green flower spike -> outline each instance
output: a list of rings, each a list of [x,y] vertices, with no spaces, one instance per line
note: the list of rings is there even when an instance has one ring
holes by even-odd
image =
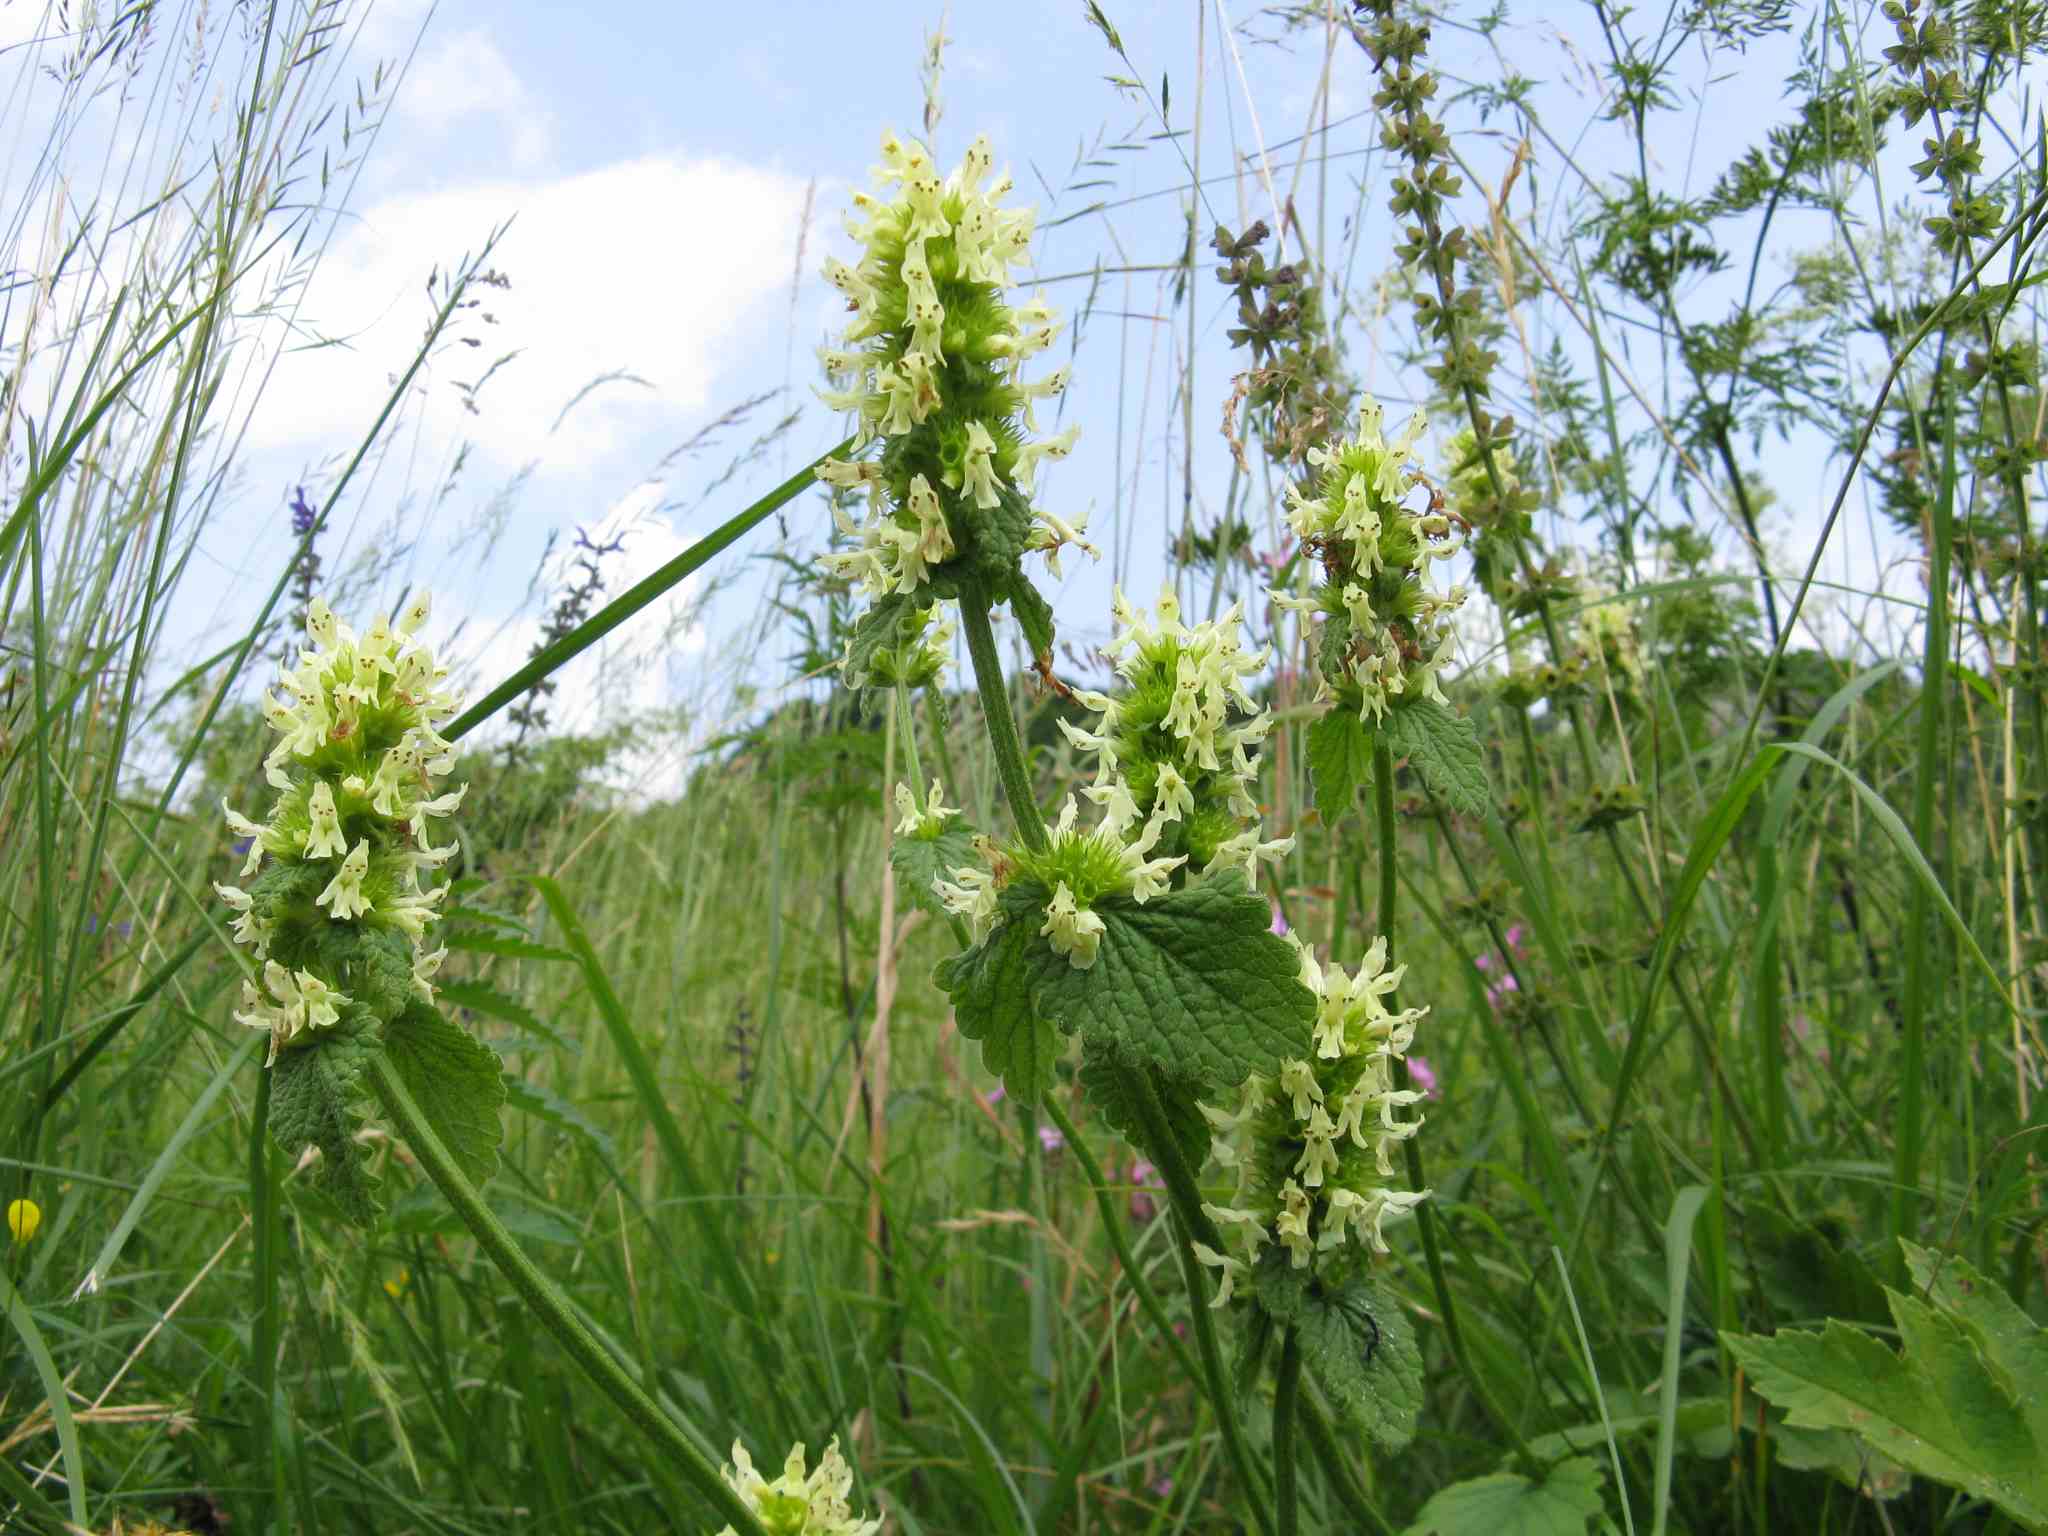
[[[1460,547],[1450,519],[1439,510],[1414,511],[1404,503],[1422,477],[1409,467],[1410,451],[1427,424],[1419,411],[1390,443],[1382,436],[1380,407],[1369,398],[1361,405],[1358,435],[1330,449],[1310,449],[1308,462],[1321,470],[1312,498],[1289,486],[1291,525],[1325,575],[1321,588],[1307,600],[1275,592],[1276,604],[1322,617],[1321,670],[1325,690],[1370,722],[1383,718],[1393,700],[1405,696],[1447,704],[1437,677],[1456,646],[1448,616],[1466,601],[1462,586],[1440,594],[1428,583],[1428,562],[1449,557]]]
[[[1318,999],[1311,1057],[1284,1061],[1277,1078],[1252,1077],[1235,1114],[1202,1107],[1217,1135],[1211,1151],[1219,1166],[1237,1171],[1238,1185],[1228,1204],[1204,1206],[1236,1252],[1222,1252],[1197,1244],[1201,1262],[1220,1271],[1221,1283],[1213,1305],[1222,1306],[1269,1246],[1284,1252],[1290,1269],[1320,1268],[1334,1250],[1348,1263],[1358,1244],[1385,1254],[1384,1223],[1411,1211],[1427,1194],[1393,1188],[1392,1149],[1421,1129],[1422,1119],[1402,1120],[1397,1115],[1423,1099],[1421,1091],[1395,1088],[1391,1064],[1405,1056],[1425,1008],[1390,1011],[1383,1000],[1399,986],[1406,967],[1386,968],[1387,941],[1376,940],[1354,976],[1335,965],[1322,967],[1305,947],[1300,950],[1301,980]]]
[[[787,1456],[781,1476],[770,1482],[757,1471],[744,1444],[734,1441],[733,1463],[721,1473],[727,1483],[754,1512],[771,1536],[876,1536],[883,1524],[881,1518],[862,1519],[852,1513],[849,1501],[853,1476],[834,1439],[820,1458],[817,1469],[805,1475],[805,1447],[798,1443]],[[728,1524],[719,1536],[735,1536]]]
[[[974,140],[956,172],[942,182],[925,147],[885,133],[875,177],[885,196],[856,193],[846,228],[864,249],[856,266],[828,258],[824,275],[845,296],[852,321],[837,346],[822,349],[821,360],[845,386],[819,392],[828,405],[854,414],[859,455],[821,464],[817,477],[842,490],[865,489],[869,504],[863,521],[835,509],[835,520],[854,547],[822,557],[828,570],[852,582],[873,601],[872,626],[898,626],[906,611],[924,620],[935,599],[957,597],[964,581],[1018,608],[1039,651],[1050,646],[1050,614],[1018,567],[1024,552],[1043,552],[1055,577],[1063,545],[1100,553],[1082,537],[1085,516],[1070,521],[1029,505],[1037,464],[1070,453],[1078,427],[1036,440],[1035,404],[1066,389],[1067,368],[1027,382],[1021,365],[1052,345],[1060,326],[1042,297],[1012,308],[1005,298],[1013,268],[1027,261],[1035,213],[998,207],[1011,188],[1009,176],[994,177],[994,155],[985,137]],[[856,633],[842,667],[850,684],[868,683],[877,646]]]

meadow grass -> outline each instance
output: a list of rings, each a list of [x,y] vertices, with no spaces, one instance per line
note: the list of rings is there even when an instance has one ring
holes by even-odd
[[[1299,843],[1272,884],[1285,923],[1341,957],[1394,925],[1429,1069],[1426,1226],[1404,1227],[1382,1271],[1422,1340],[1426,1390],[1412,1446],[1376,1451],[1307,1401],[1303,1529],[1403,1531],[1439,1489],[1591,1459],[1609,1529],[2008,1532],[2012,1519],[1839,1433],[1799,1429],[1755,1393],[1724,1340],[1838,1319],[1891,1338],[1883,1287],[1907,1284],[1901,1237],[1963,1257],[2037,1320],[2048,1315],[2038,1155],[2041,725],[2034,468],[1998,454],[2040,433],[2021,282],[2043,219],[2039,170],[2015,154],[1999,234],[1917,272],[1840,201],[1807,290],[1766,304],[1684,284],[1684,239],[1766,238],[1776,198],[1889,163],[1854,143],[1780,154],[1719,212],[1672,213],[1643,169],[1596,196],[1492,223],[1474,321],[1509,356],[1481,413],[1514,402],[1520,477],[1597,528],[1600,589],[1566,586],[1532,527],[1512,578],[1536,595],[1451,693],[1478,726],[1496,810],[1457,814],[1410,768],[1323,817],[1310,770],[1310,642],[1280,622],[1260,799]],[[370,1130],[391,1213],[360,1233],[262,1136],[261,1044],[227,1017],[241,963],[205,887],[235,867],[213,805],[255,795],[264,735],[245,698],[275,647],[300,549],[283,543],[263,618],[214,656],[167,654],[159,639],[260,387],[235,328],[291,302],[313,256],[278,265],[291,214],[341,84],[325,8],[282,9],[209,54],[247,100],[218,151],[160,162],[154,227],[53,219],[36,180],[9,225],[30,282],[11,335],[9,500],[0,534],[1,1183],[40,1205],[41,1230],[6,1252],[8,1323],[0,1342],[0,1528],[106,1530],[117,1517],[204,1531],[705,1531],[709,1514],[672,1465],[637,1442],[478,1249],[400,1137]],[[515,760],[477,744],[444,1002],[503,1055],[513,1095],[490,1206],[621,1362],[715,1462],[740,1438],[764,1461],[841,1436],[866,1506],[905,1532],[1232,1531],[1252,1526],[1182,1325],[1192,1316],[1161,1192],[1068,1080],[1043,1112],[1002,1099],[928,977],[956,942],[888,873],[895,782],[938,771],[977,826],[999,826],[1004,792],[972,688],[957,677],[902,712],[803,682],[714,738],[695,723],[686,788],[657,804],[591,788],[617,742],[544,737]],[[1863,595],[1911,614],[1885,635],[1797,629],[1758,527],[1758,444],[1792,402],[1852,483],[1857,454],[1929,576]],[[1259,590],[1304,399],[1351,396],[1342,334],[1367,301],[1318,256],[1323,314],[1283,324],[1260,367],[1299,386],[1244,405],[1249,451],[1215,527],[1184,526],[1176,571],[1193,609]],[[1885,88],[1884,27],[1827,14],[1807,123],[1848,135],[1858,97]],[[1666,54],[1603,10],[1622,129],[1648,143]],[[1019,646],[1005,650],[1039,797],[1078,772]],[[782,589],[815,672],[844,639],[845,591],[799,579]],[[1732,569],[1687,540],[1686,496],[1712,499],[1751,535]],[[404,402],[409,375],[386,401],[362,401],[363,447],[334,479],[330,508]],[[1891,318],[1871,349],[1815,306],[1822,288]],[[478,704],[481,720],[595,635],[587,624]],[[1975,43],[1983,104],[2038,44]],[[1640,357],[1601,336],[1648,326],[1665,355],[1646,405]],[[146,109],[182,145],[203,127],[166,98]],[[1263,1385],[1241,1413],[1255,1453],[1270,1450]],[[1540,162],[1551,133],[1527,102],[1518,121]],[[1328,15],[1303,34],[1352,68]],[[1827,391],[1793,378],[1825,357],[1841,365]],[[624,623],[674,572],[595,621]],[[1529,334],[1580,338],[1545,357]]]

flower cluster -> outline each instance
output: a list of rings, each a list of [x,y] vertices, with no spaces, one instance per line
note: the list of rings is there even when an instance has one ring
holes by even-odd
[[[744,1444],[735,1440],[732,1452],[733,1464],[722,1470],[723,1479],[750,1507],[771,1536],[874,1536],[883,1527],[881,1518],[861,1519],[851,1512],[852,1473],[835,1440],[828,1445],[815,1470],[805,1475],[805,1447],[800,1443],[789,1452],[781,1475],[771,1482],[758,1473]],[[719,1536],[734,1536],[733,1528],[727,1525]]]
[[[218,895],[237,915],[231,931],[263,961],[261,986],[245,979],[238,1021],[270,1033],[269,1063],[284,1049],[338,1024],[350,1005],[333,940],[338,932],[391,932],[411,946],[411,988],[427,999],[446,950],[427,951],[425,936],[447,887],[420,885],[421,874],[445,864],[457,851],[456,841],[433,842],[432,822],[455,813],[465,789],[437,794],[435,783],[455,766],[451,745],[434,728],[454,713],[459,701],[443,688],[447,673],[413,634],[428,618],[429,600],[422,595],[394,621],[381,620],[359,638],[317,597],[309,606],[306,627],[311,643],[263,702],[264,717],[279,737],[265,761],[266,778],[279,793],[266,822],[258,824],[221,802],[229,828],[248,843],[243,878],[265,871],[247,887],[216,885]]]
[[[1251,1078],[1236,1113],[1202,1107],[1218,1134],[1211,1147],[1216,1163],[1237,1173],[1237,1186],[1229,1204],[1203,1207],[1225,1236],[1227,1253],[1197,1243],[1197,1257],[1221,1274],[1214,1306],[1223,1305],[1270,1244],[1285,1251],[1289,1265],[1300,1269],[1354,1237],[1377,1253],[1386,1253],[1384,1222],[1411,1211],[1428,1193],[1391,1188],[1393,1148],[1418,1132],[1423,1120],[1398,1118],[1426,1093],[1396,1086],[1393,1065],[1405,1057],[1425,1008],[1390,1010],[1384,1001],[1397,989],[1407,968],[1386,966],[1387,942],[1377,939],[1354,976],[1338,965],[1322,966],[1306,948],[1301,949],[1301,980],[1318,998],[1311,1059],[1285,1061],[1277,1079]]]
[[[1161,592],[1154,620],[1135,608],[1118,589],[1112,604],[1121,631],[1106,649],[1124,683],[1115,696],[1079,689],[1074,696],[1098,717],[1091,730],[1060,721],[1068,740],[1097,759],[1093,781],[1080,792],[1101,811],[1095,826],[1079,826],[1079,806],[1071,795],[1061,810],[1048,852],[978,841],[987,868],[959,867],[934,886],[946,908],[967,919],[978,943],[996,922],[998,892],[1014,876],[1034,879],[1049,892],[1041,934],[1079,970],[1094,965],[1104,925],[1094,906],[1107,897],[1125,897],[1142,904],[1172,888],[1177,875],[1235,867],[1254,883],[1258,859],[1277,860],[1293,847],[1293,839],[1263,840],[1255,797],[1256,767],[1249,751],[1270,729],[1271,718],[1244,687],[1267,659],[1242,647],[1238,606],[1218,620],[1187,626],[1172,591]]]
[[[1460,544],[1450,518],[1433,505],[1417,512],[1405,502],[1422,477],[1409,467],[1410,451],[1427,424],[1419,411],[1390,443],[1382,436],[1380,407],[1369,398],[1361,405],[1358,435],[1331,448],[1310,449],[1309,462],[1320,471],[1311,497],[1290,486],[1290,525],[1324,572],[1323,586],[1309,599],[1274,593],[1276,604],[1322,617],[1321,668],[1325,689],[1364,718],[1378,720],[1398,696],[1421,696],[1446,704],[1438,678],[1456,644],[1449,617],[1466,599],[1462,586],[1441,594],[1428,581],[1428,564],[1455,554]]]
[[[988,140],[977,136],[957,170],[942,182],[925,147],[885,133],[875,178],[884,195],[856,194],[846,228],[864,252],[854,267],[828,258],[824,275],[844,296],[852,319],[838,345],[821,351],[823,363],[846,387],[820,392],[827,404],[855,415],[858,450],[882,442],[874,456],[827,460],[816,475],[835,487],[869,493],[865,520],[834,512],[853,549],[825,556],[826,567],[878,599],[894,593],[916,596],[958,558],[1043,551],[1058,575],[1057,551],[1068,542],[1096,554],[1080,535],[1085,517],[1071,522],[1027,504],[1040,460],[1066,456],[1079,434],[1075,426],[1036,441],[1035,403],[1063,392],[1069,377],[1064,366],[1027,383],[1021,365],[1053,344],[1060,324],[1041,296],[1014,308],[1004,300],[1013,268],[1027,261],[1035,213],[998,207],[1013,183],[996,174]]]

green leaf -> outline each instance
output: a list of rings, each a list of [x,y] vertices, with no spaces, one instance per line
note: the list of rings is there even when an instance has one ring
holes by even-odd
[[[1275,1252],[1262,1262],[1255,1277],[1260,1304],[1278,1323],[1297,1328],[1304,1366],[1322,1389],[1341,1421],[1390,1450],[1400,1450],[1412,1440],[1423,1400],[1424,1368],[1412,1327],[1393,1294],[1364,1276],[1334,1288],[1324,1288]]]
[[[1353,711],[1340,705],[1313,722],[1308,729],[1308,753],[1316,807],[1326,826],[1333,827],[1352,806],[1358,789],[1370,783],[1371,759],[1371,740],[1361,720]]]
[[[429,1124],[473,1184],[480,1187],[496,1172],[502,1135],[500,1112],[506,1097],[501,1065],[496,1054],[443,1015],[437,1007],[417,999],[385,1028],[385,1053]]]
[[[504,1084],[507,1106],[532,1116],[558,1128],[570,1131],[584,1138],[607,1165],[615,1160],[614,1146],[609,1134],[599,1127],[577,1106],[546,1089],[520,1078],[506,1075]]]
[[[1432,792],[1457,812],[1484,816],[1491,803],[1477,732],[1469,721],[1430,699],[1418,698],[1402,702],[1389,710],[1378,727],[1393,755],[1407,757],[1420,773]]]
[[[310,1144],[322,1153],[316,1184],[338,1204],[347,1220],[360,1227],[373,1224],[381,1209],[363,1148],[354,1139],[367,1109],[362,1077],[377,1043],[375,1017],[364,1004],[351,1004],[342,1010],[341,1022],[312,1044],[284,1048],[272,1066],[270,1126],[277,1143],[294,1159]]]
[[[1124,1063],[1110,1044],[1092,1040],[1085,1043],[1079,1079],[1090,1103],[1127,1142],[1140,1147],[1145,1145],[1140,1115],[1124,1093]],[[1211,1137],[1209,1125],[1200,1110],[1198,1086],[1180,1077],[1155,1072],[1154,1079],[1170,1130],[1191,1167],[1200,1169],[1208,1159]],[[1140,1065],[1135,1070],[1154,1070]]]
[[[1271,915],[1265,899],[1251,893],[1240,874],[1232,871],[1140,905],[1128,899],[1105,899],[1094,907],[1105,925],[1094,966],[1079,971],[1037,936],[1034,918],[1009,919],[1010,930],[1027,927],[1034,973],[1033,1004],[1042,1017],[1208,1090],[1233,1088],[1253,1072],[1275,1077],[1283,1060],[1308,1056],[1316,1000],[1299,979],[1300,962],[1293,948],[1270,931]]]
[[[933,888],[933,880],[943,877],[949,880],[955,867],[978,866],[979,861],[973,847],[973,831],[963,826],[952,826],[938,832],[932,837],[917,835],[899,837],[893,840],[890,849],[890,861],[902,890],[935,916],[945,917],[946,911]]]
[[[1035,1104],[1052,1083],[1059,1042],[1055,1030],[1034,1007],[1031,999],[1035,949],[1051,952],[1024,922],[1004,922],[982,944],[940,963],[935,972],[936,985],[951,994],[961,1035],[981,1043],[984,1062],[990,1072],[1000,1075],[1009,1094],[1025,1105]]]
[[[911,620],[922,611],[905,593],[892,592],[876,600],[859,618],[849,639],[844,659],[844,677],[849,686],[859,686],[868,676],[877,653],[898,646],[906,619]]]
[[[520,1000],[479,981],[437,981],[436,992],[443,1006],[467,1010],[517,1025],[538,1039],[572,1055],[581,1053],[578,1045],[546,1024]],[[511,1047],[502,1039],[496,1047],[501,1051],[510,1053]]]
[[[1450,1485],[1431,1497],[1403,1536],[1583,1536],[1588,1521],[1604,1514],[1603,1477],[1599,1464],[1591,1458],[1574,1458],[1550,1468],[1540,1484],[1513,1472],[1493,1474]]]
[[[1860,1330],[1831,1319],[1820,1333],[1782,1330],[1773,1337],[1723,1336],[1760,1395],[1783,1408],[1793,1428],[1850,1430],[1886,1456],[1917,1472],[1992,1502],[2029,1528],[2048,1528],[2048,1336],[1969,1266],[1907,1245],[1908,1261],[1920,1283],[1932,1285],[1933,1302],[1886,1292],[1903,1347],[1898,1354]]]

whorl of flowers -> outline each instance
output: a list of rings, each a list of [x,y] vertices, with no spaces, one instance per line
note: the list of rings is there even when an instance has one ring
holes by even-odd
[[[279,737],[264,763],[267,781],[280,793],[261,825],[221,802],[229,829],[249,843],[241,877],[259,876],[246,887],[215,885],[219,898],[237,913],[232,932],[262,963],[262,985],[245,980],[237,1021],[270,1033],[269,1057],[339,1023],[357,1001],[346,989],[359,947],[337,941],[365,934],[390,934],[410,947],[411,989],[426,1000],[446,950],[427,950],[425,936],[447,887],[422,887],[421,875],[446,863],[458,850],[454,838],[437,845],[431,823],[456,812],[466,788],[438,794],[436,783],[454,768],[453,748],[434,728],[454,714],[459,701],[442,687],[448,674],[414,633],[428,618],[429,600],[421,595],[394,621],[381,619],[359,638],[317,597],[309,606],[305,629],[312,642],[263,701],[263,715]]]
[[[856,193],[846,229],[864,248],[855,266],[828,258],[823,274],[845,297],[852,321],[837,345],[820,352],[825,365],[846,387],[820,392],[827,404],[855,415],[858,452],[879,440],[878,453],[822,463],[816,475],[836,487],[868,490],[868,515],[858,524],[842,510],[834,515],[857,547],[823,557],[827,567],[874,597],[918,593],[955,558],[1000,550],[1045,552],[1057,576],[1057,551],[1068,542],[1097,554],[1081,537],[1082,524],[1028,506],[1038,462],[1070,453],[1079,427],[1036,440],[1035,403],[1064,391],[1069,371],[1062,366],[1031,382],[1022,379],[1022,364],[1053,344],[1060,322],[1041,296],[1013,308],[1005,299],[1012,268],[1027,262],[1036,211],[998,207],[1013,182],[994,173],[994,155],[985,137],[976,137],[954,174],[941,181],[926,147],[886,133],[882,141],[883,163],[873,171],[882,195]]]
[[[1447,703],[1437,677],[1456,645],[1448,616],[1466,600],[1462,586],[1440,594],[1428,581],[1428,562],[1449,557],[1460,547],[1451,519],[1432,505],[1418,511],[1407,504],[1422,476],[1410,468],[1410,452],[1427,424],[1419,411],[1390,443],[1382,436],[1380,406],[1368,397],[1361,406],[1358,435],[1330,448],[1310,449],[1307,459],[1320,471],[1311,497],[1289,487],[1291,527],[1323,571],[1324,582],[1314,596],[1305,600],[1274,593],[1279,605],[1323,616],[1320,656],[1324,687],[1344,704],[1356,706],[1362,719],[1378,720],[1397,696],[1412,695]]]
[[[1411,1211],[1427,1194],[1391,1187],[1394,1147],[1420,1130],[1423,1118],[1401,1119],[1399,1114],[1425,1098],[1423,1091],[1396,1088],[1392,1064],[1405,1057],[1426,1007],[1391,1011],[1384,1002],[1401,983],[1406,966],[1386,967],[1387,940],[1376,939],[1354,976],[1337,965],[1321,966],[1307,948],[1301,948],[1301,980],[1318,998],[1311,1059],[1285,1061],[1277,1079],[1251,1078],[1235,1114],[1202,1106],[1217,1133],[1211,1148],[1216,1163],[1237,1173],[1237,1187],[1228,1204],[1203,1207],[1225,1238],[1226,1252],[1196,1244],[1197,1257],[1222,1274],[1214,1305],[1222,1306],[1270,1245],[1282,1251],[1297,1270],[1352,1242],[1385,1254],[1384,1223]]]
[[[721,1470],[724,1480],[752,1510],[771,1536],[875,1536],[883,1524],[881,1518],[861,1519],[851,1511],[852,1474],[834,1439],[823,1453],[815,1470],[805,1475],[805,1448],[800,1442],[788,1454],[781,1475],[771,1482],[758,1473],[744,1444],[735,1440],[732,1451],[733,1464]],[[719,1536],[735,1536],[728,1524]]]
[[[1059,722],[1071,743],[1096,757],[1095,779],[1081,791],[1102,813],[1094,827],[1080,827],[1078,803],[1070,795],[1054,827],[1049,852],[977,840],[987,868],[960,867],[934,886],[946,908],[967,919],[979,943],[998,917],[998,892],[1018,875],[1037,881],[1050,893],[1041,933],[1079,970],[1094,965],[1104,924],[1093,908],[1106,897],[1126,897],[1141,904],[1185,881],[1189,872],[1237,866],[1255,884],[1257,859],[1278,859],[1293,847],[1293,839],[1262,841],[1250,748],[1265,737],[1272,718],[1245,689],[1245,679],[1264,667],[1265,653],[1246,653],[1239,641],[1240,613],[1236,605],[1219,620],[1186,626],[1172,591],[1162,592],[1152,621],[1117,591],[1112,604],[1121,631],[1106,649],[1124,683],[1115,696],[1077,689],[1074,697],[1099,716],[1092,731]]]

